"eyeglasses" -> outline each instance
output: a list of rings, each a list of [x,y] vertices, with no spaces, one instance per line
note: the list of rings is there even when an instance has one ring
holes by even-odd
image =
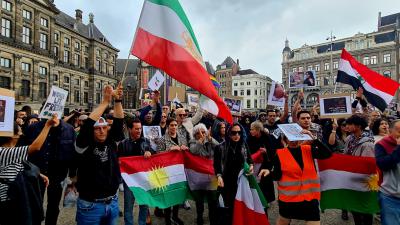
[[[162,118],[167,118],[167,116],[162,116]]]
[[[232,131],[230,132],[231,136],[240,135],[241,131]]]
[[[179,114],[178,116],[182,117],[186,117],[188,115],[186,114]]]

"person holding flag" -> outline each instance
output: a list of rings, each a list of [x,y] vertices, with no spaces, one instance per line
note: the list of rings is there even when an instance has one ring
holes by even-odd
[[[284,140],[286,147],[277,150],[277,154],[273,161],[273,169],[271,170],[265,168],[261,168],[258,177],[272,176],[274,180],[278,181],[279,217],[277,221],[277,225],[289,225],[292,219],[301,220],[305,220],[307,225],[320,225],[320,212],[319,208],[320,192],[320,187],[319,178],[314,163],[314,159],[324,159],[329,158],[332,154],[329,149],[308,130],[303,130],[302,134],[308,134],[313,140],[312,145],[302,145],[300,141],[289,141],[285,135]]]

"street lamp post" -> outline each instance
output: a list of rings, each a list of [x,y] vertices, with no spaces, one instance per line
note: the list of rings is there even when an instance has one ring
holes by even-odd
[[[331,30],[330,36],[326,38],[326,40],[330,40],[330,49],[329,47],[330,55],[330,76],[333,76],[333,44],[334,44],[333,42],[336,38],[333,34]],[[336,91],[336,84],[335,85],[334,94]],[[337,83],[336,82],[335,80],[333,83]]]

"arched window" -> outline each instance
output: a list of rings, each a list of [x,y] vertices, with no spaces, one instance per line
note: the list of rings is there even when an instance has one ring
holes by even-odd
[[[313,93],[309,95],[308,95],[306,100],[307,104],[314,105],[318,100],[318,94],[314,93]]]

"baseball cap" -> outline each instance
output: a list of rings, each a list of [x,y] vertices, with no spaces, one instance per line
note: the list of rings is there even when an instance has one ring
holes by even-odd
[[[102,117],[100,117],[98,121],[94,124],[94,127],[107,126],[108,126],[108,124],[106,120]]]

